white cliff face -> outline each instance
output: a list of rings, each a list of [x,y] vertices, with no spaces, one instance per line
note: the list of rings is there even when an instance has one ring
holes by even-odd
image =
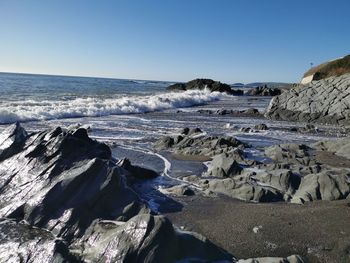
[[[303,78],[302,77],[301,84],[307,84],[311,82],[312,80],[313,82],[314,74],[307,76]]]

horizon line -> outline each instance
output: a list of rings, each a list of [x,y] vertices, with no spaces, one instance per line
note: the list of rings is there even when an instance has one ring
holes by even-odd
[[[98,76],[75,75],[70,75],[51,73],[42,73],[22,72],[14,72],[0,71],[0,74],[10,74],[29,75],[46,76],[59,77],[63,77],[84,78],[88,78],[103,79],[118,80],[145,81],[165,82],[174,83],[185,83],[192,80],[197,79],[204,79],[209,77],[199,77],[185,81],[179,81],[163,80],[147,79],[127,78],[110,77]],[[233,85],[239,83],[244,85],[254,83],[294,83],[296,82],[291,82],[271,81],[260,81],[244,82],[237,81],[233,82],[230,82],[226,84]],[[226,83],[227,82],[219,81],[221,80],[216,80],[214,81],[218,81],[222,83]]]

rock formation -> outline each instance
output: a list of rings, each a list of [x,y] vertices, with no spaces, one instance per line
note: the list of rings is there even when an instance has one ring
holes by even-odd
[[[281,94],[281,89],[277,88],[270,88],[266,86],[268,85],[263,85],[265,86],[260,86],[253,88],[249,89],[246,93],[245,91],[245,95],[256,96],[276,96]]]
[[[111,151],[107,145],[90,139],[86,129],[80,128],[65,129],[59,128],[52,130],[29,134],[17,123],[0,134],[0,229],[0,245],[1,261],[37,262],[172,262],[195,258],[212,261],[219,260],[231,260],[232,256],[218,248],[201,235],[177,230],[165,217],[153,215],[149,208],[127,184],[126,177],[133,176],[140,178],[154,177],[153,173],[131,165],[128,161],[124,160],[118,163],[111,157]]]
[[[249,109],[241,110],[224,109],[214,110],[210,110],[206,109],[198,110],[197,112],[202,114],[217,115],[227,115],[235,117],[251,117],[255,118],[259,117],[263,117],[262,113],[260,113],[258,109],[252,108],[247,108]]]
[[[191,129],[186,128],[180,132],[180,135],[174,137],[168,136],[163,137],[155,143],[155,148],[158,150],[170,150],[175,153],[180,155],[191,156],[202,156],[211,157],[218,154],[225,153],[230,153],[234,154],[234,150],[238,147],[244,148],[245,144],[238,140],[232,137],[206,136],[199,128]]]
[[[296,255],[293,255],[286,258],[275,258],[271,257],[259,258],[254,258],[250,259],[242,260],[237,261],[237,263],[303,263],[304,261],[300,256]]]
[[[265,148],[265,156],[271,160],[264,164],[251,160],[245,159],[244,151],[248,146],[232,137],[213,137],[207,135],[198,129],[191,129],[185,128],[180,135],[173,137],[165,137],[156,143],[156,149],[167,150],[186,156],[206,156],[211,158],[208,169],[202,176],[192,176],[184,177],[183,180],[198,185],[206,193],[220,193],[241,200],[255,202],[266,202],[283,201],[297,203],[302,203],[317,200],[325,200],[329,201],[348,198],[350,191],[350,174],[348,170],[334,167],[330,164],[324,164],[317,159],[315,152],[320,152],[324,154],[337,154],[341,157],[350,158],[348,147],[350,143],[348,138],[338,141],[326,141],[315,144],[310,147],[305,145],[292,143],[276,145]]]
[[[227,84],[212,80],[213,79],[195,79],[185,83],[177,83],[169,86],[167,89],[172,91],[177,90],[183,91],[187,90],[198,89],[202,90],[205,89],[209,89],[210,91],[225,92],[232,95],[243,95],[243,91],[239,90],[232,90],[230,86]]]
[[[332,77],[312,82],[306,85],[302,85],[285,92],[278,96],[272,99],[266,111],[265,116],[270,119],[279,120],[322,123],[329,124],[350,125],[350,74],[346,74],[338,77]]]

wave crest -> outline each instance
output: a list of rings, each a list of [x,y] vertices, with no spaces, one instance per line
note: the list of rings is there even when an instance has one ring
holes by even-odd
[[[0,105],[0,123],[4,124],[19,121],[46,120],[67,118],[88,117],[127,114],[151,112],[176,108],[180,108],[194,106],[221,99],[225,95],[218,92],[211,92],[208,90],[192,90],[179,93],[175,92],[165,93],[149,96],[126,96],[106,99],[93,97],[85,98],[77,98],[73,100],[54,100],[38,101],[34,100],[3,102]]]

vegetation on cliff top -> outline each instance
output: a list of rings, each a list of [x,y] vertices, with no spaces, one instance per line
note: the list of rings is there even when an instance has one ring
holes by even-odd
[[[350,73],[350,55],[345,56],[345,57],[328,62],[324,63],[312,68],[304,74],[304,78],[305,77],[315,74],[313,80],[318,80],[333,76],[338,76],[342,75],[346,73]]]

